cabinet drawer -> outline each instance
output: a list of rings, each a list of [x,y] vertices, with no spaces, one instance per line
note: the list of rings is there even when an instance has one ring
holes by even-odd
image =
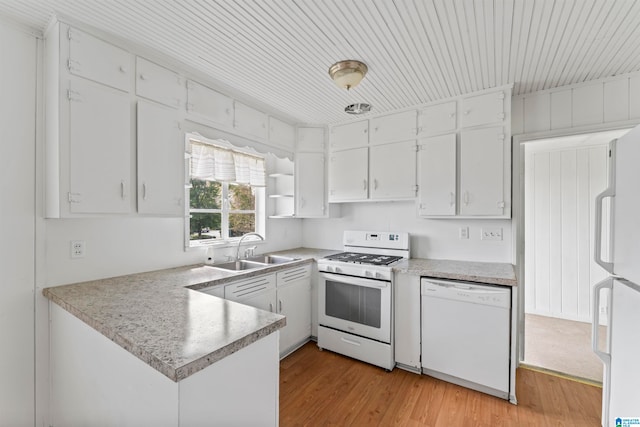
[[[236,301],[247,297],[251,295],[271,289],[275,289],[276,285],[276,275],[273,274],[258,276],[247,279],[241,280],[225,286],[224,294],[226,299],[232,300]]]
[[[277,273],[277,285],[281,286],[291,282],[310,277],[311,271],[311,264],[305,265],[278,272]]]
[[[181,103],[184,88],[180,76],[176,73],[172,71],[141,58],[139,56],[136,60],[136,94],[141,96],[171,107],[178,108]]]
[[[188,115],[194,118],[198,121],[203,121],[206,123],[212,123],[229,127],[233,127],[233,99],[193,81],[187,81],[187,103],[186,107]]]
[[[126,51],[74,28],[68,28],[69,56],[66,66],[71,74],[85,78],[128,92],[130,88],[130,71],[132,56]]]

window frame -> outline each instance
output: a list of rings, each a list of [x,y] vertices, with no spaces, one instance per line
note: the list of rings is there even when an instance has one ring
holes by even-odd
[[[266,242],[266,186],[252,186],[248,184],[225,181],[212,181],[220,183],[222,192],[221,199],[221,209],[203,209],[197,208],[191,209],[190,204],[191,179],[190,164],[191,160],[190,149],[191,141],[204,142],[215,146],[215,141],[203,140],[201,136],[187,135],[186,140],[187,152],[185,156],[185,209],[184,223],[185,243],[185,250],[192,248],[214,246],[222,247],[229,246],[235,246],[242,236],[232,238],[229,234],[229,215],[235,213],[249,213],[254,214],[255,222],[255,227],[254,231],[262,235],[265,239],[255,243],[262,243]],[[191,240],[191,217],[191,213],[221,213],[220,238]],[[229,185],[248,185],[254,190],[255,202],[253,210],[230,209],[229,190]],[[230,144],[232,146],[222,148],[260,158],[266,162],[265,156],[240,149]]]

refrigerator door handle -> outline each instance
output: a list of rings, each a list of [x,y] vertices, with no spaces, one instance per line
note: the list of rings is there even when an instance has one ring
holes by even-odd
[[[604,261],[602,258],[602,215],[603,199],[615,196],[615,140],[609,143],[609,172],[608,187],[596,197],[595,228],[595,255],[594,253],[595,262],[598,264],[608,272],[613,274],[613,263]]]
[[[602,361],[605,365],[609,366],[611,359],[611,355],[608,351],[608,345],[607,347],[607,351],[602,351],[598,348],[599,338],[599,322],[600,318],[599,313],[601,290],[609,288],[611,291],[613,287],[613,279],[609,277],[594,286],[593,291],[594,301],[592,317],[592,350]],[[611,324],[611,309],[612,291],[609,296],[610,296],[608,303],[609,309],[607,310],[608,316],[607,326]]]

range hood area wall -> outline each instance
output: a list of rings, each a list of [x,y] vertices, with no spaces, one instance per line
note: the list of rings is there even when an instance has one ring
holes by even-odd
[[[410,233],[411,257],[416,258],[447,259],[468,261],[512,263],[512,238],[511,231],[512,221],[505,219],[422,219],[417,216],[415,204],[411,202],[352,203],[341,204],[341,218],[319,219],[304,219],[303,224],[303,240],[303,246],[341,250],[343,230],[401,230]],[[502,240],[480,240],[481,228],[502,228]],[[459,239],[461,228],[468,228],[468,239]]]

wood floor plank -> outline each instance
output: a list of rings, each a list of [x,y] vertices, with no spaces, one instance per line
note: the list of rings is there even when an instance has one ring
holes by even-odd
[[[395,369],[391,372],[327,351],[319,351],[315,343],[308,343],[281,362],[280,385],[280,426],[432,426],[470,426],[474,427],[517,426],[600,426],[601,388],[525,369],[517,369],[517,406],[498,398],[474,391],[427,376]]]

